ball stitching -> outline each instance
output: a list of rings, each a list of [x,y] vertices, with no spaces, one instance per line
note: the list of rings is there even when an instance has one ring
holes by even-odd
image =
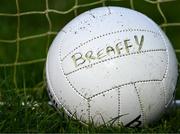
[[[133,86],[134,84],[134,88],[136,92],[140,106],[141,113],[142,115],[142,119],[143,123],[142,124],[146,123],[145,122],[145,114],[144,110],[143,101],[141,100],[142,98],[134,82]]]

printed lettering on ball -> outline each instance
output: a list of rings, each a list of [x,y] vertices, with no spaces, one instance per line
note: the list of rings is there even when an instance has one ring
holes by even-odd
[[[177,60],[172,46],[166,35],[164,33],[153,21],[144,15],[136,11],[130,9],[117,7],[102,7],[100,8],[92,9],[76,17],[65,26],[57,35],[49,49],[46,65],[46,74],[48,91],[50,98],[57,109],[63,108],[67,114],[85,124],[93,123],[98,126],[104,124],[117,126],[121,125],[129,127],[141,127],[152,123],[158,120],[166,110],[170,108],[174,98],[175,88],[177,80]]]

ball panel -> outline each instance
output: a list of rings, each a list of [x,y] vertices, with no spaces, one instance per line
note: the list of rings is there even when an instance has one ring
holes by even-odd
[[[160,81],[155,81],[157,82],[138,83],[135,84],[135,85],[140,97],[140,100],[142,104],[144,116],[145,124],[148,124],[153,122],[159,119],[163,113],[164,112],[165,104],[165,97],[163,83]]]
[[[76,91],[75,91],[67,80],[63,72],[59,63],[60,63],[59,57],[59,53],[55,47],[51,47],[50,51],[49,49],[49,54],[47,59],[46,70],[47,83],[49,87],[49,90],[52,96],[57,102],[63,106],[63,107],[68,113],[69,114],[77,116],[77,118],[81,119],[82,121],[87,120],[88,116],[88,104],[87,100]],[[60,106],[59,104],[58,106]]]
[[[66,56],[64,60],[62,55],[63,62],[62,63],[65,73],[67,74],[73,71],[89,65],[91,64],[95,64],[97,62],[119,56],[121,56],[136,53],[140,53],[144,51],[149,51],[164,50],[166,49],[163,40],[159,37],[161,36],[151,33],[152,32],[132,31],[133,32],[128,31],[128,36],[123,32],[119,31],[117,32],[108,34],[108,35],[99,36],[89,42],[87,42],[82,45],[67,55]],[[138,45],[142,42],[142,46]],[[64,41],[65,46],[68,46]]]
[[[143,117],[141,109],[141,107],[137,93],[135,89],[134,84],[130,84],[127,86],[120,87],[120,115],[122,115],[122,117],[120,117],[120,123],[121,121],[124,126],[125,126],[129,124],[129,127],[132,127],[138,125],[138,126],[142,126],[143,124]],[[140,116],[141,117],[137,119],[139,120],[135,120],[135,119]]]
[[[91,67],[82,69],[67,76],[69,80],[74,86],[83,96],[90,97],[101,92],[105,91],[117,86],[132,82],[148,80],[162,80],[164,74],[166,69],[167,64],[166,66],[167,61],[166,57],[166,53],[165,51],[162,51],[158,52],[152,52],[126,56],[114,59],[95,65]]]
[[[101,125],[105,123],[109,124],[113,123],[113,125],[117,125],[118,124],[118,120],[115,118],[118,117],[118,89],[114,89],[104,93],[103,93],[91,99],[90,104],[90,116],[95,124],[97,125]]]
[[[148,21],[150,20],[145,19],[146,16],[141,13],[131,9],[120,7],[115,7],[112,6],[108,7],[111,13],[111,14],[115,14],[116,15],[116,19],[114,20],[118,19],[122,21],[120,22],[122,22],[124,27],[129,28],[144,29],[149,29],[151,25],[152,24]],[[156,30],[151,27],[151,30],[155,30],[156,32]],[[94,12],[96,12],[96,9],[94,9]],[[120,17],[121,15],[121,19]],[[98,8],[97,9],[98,11]]]
[[[166,74],[165,78],[163,79],[163,83],[165,88],[166,96],[166,103],[167,107],[171,104],[173,99],[174,99],[175,95],[175,91],[178,75],[178,64],[174,50],[171,44],[166,35],[162,32],[162,36],[163,36],[166,43],[168,54],[169,58],[168,56],[169,61]]]
[[[165,98],[166,107],[167,107],[172,104],[173,100],[175,96],[175,87],[177,82],[178,74],[178,64],[174,50],[169,40],[165,34],[159,26],[152,21],[152,20],[147,17],[145,17],[151,24],[152,22],[152,26],[157,29],[156,30],[157,32],[158,30],[160,34],[162,39],[163,39],[165,47],[166,47],[167,51],[167,55],[168,55],[167,59],[168,64],[166,74],[165,73],[163,81],[165,89],[165,93],[166,99]],[[142,16],[144,16],[143,14]]]
[[[70,51],[72,51],[78,46],[89,40],[93,39],[95,37],[105,34],[113,32],[115,32],[118,30],[124,30],[124,32],[126,32],[133,29],[140,30],[143,34],[143,30],[150,31],[155,34],[158,34],[157,30],[158,29],[153,27],[149,20],[145,19],[144,15],[143,18],[141,14],[134,11],[122,8],[115,8],[111,7],[107,8],[108,7],[102,7],[104,8],[99,8],[89,11],[91,12],[86,12],[75,18],[62,29],[66,35],[64,38],[64,43],[62,43],[67,45],[62,45],[62,57],[66,56]],[[136,21],[134,21],[134,18],[136,18]]]

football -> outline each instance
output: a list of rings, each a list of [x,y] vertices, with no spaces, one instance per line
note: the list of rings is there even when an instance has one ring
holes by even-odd
[[[63,108],[67,114],[85,124],[93,123],[97,126],[107,124],[117,126],[121,125],[129,127],[141,127],[152,123],[158,120],[171,105],[174,99],[175,89],[178,73],[176,56],[173,48],[167,37],[157,24],[155,24],[152,20],[141,13],[130,9],[118,7],[101,7],[87,11],[76,17],[65,26],[57,35],[49,49],[46,64],[46,73],[48,93],[50,98],[57,109]]]

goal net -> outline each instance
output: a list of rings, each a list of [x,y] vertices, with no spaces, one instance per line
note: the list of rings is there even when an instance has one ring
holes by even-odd
[[[31,1],[23,0],[0,0],[0,84],[2,88],[3,83],[8,83],[8,86],[12,88],[18,88],[20,89],[24,87],[29,88],[44,88],[45,84],[44,69],[45,71],[45,62],[48,49],[53,39],[56,35],[59,30],[72,19],[79,14],[85,11],[96,7],[107,6],[118,6],[130,8],[136,10],[145,14],[151,18],[164,30],[171,41],[176,52],[178,59],[180,58],[180,14],[180,0],[29,0]]]

